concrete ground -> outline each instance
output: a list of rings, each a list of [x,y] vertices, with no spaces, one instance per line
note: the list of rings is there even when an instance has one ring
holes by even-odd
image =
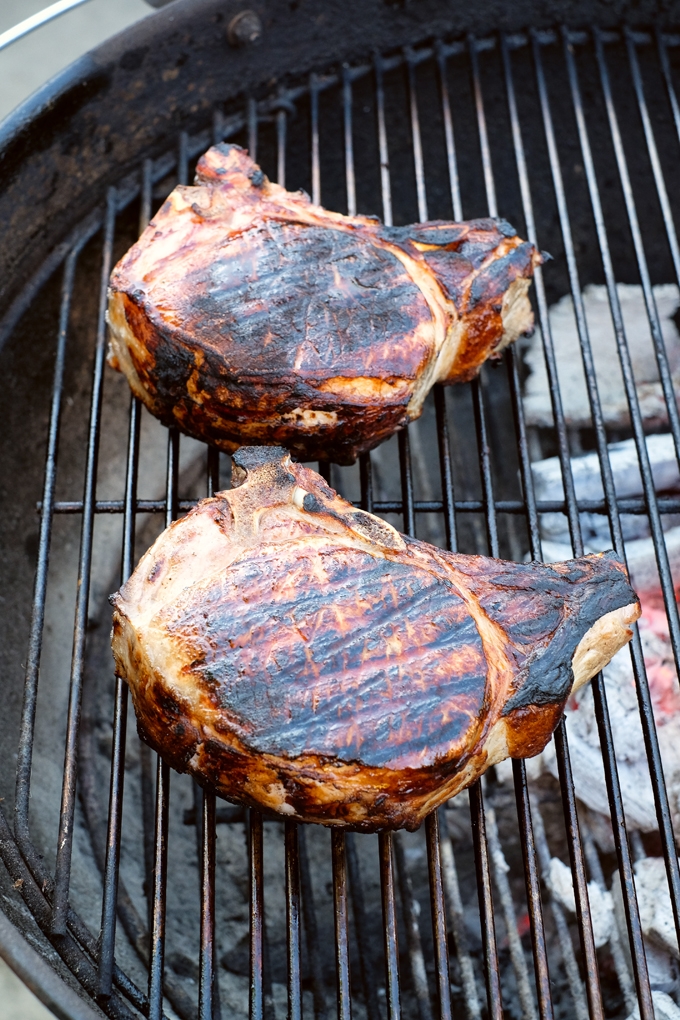
[[[153,9],[143,0],[92,0],[64,15],[0,52],[0,120],[41,85],[83,53],[138,20],[152,13]],[[50,5],[51,0],[0,0],[0,33]]]
[[[46,81],[83,53],[129,25],[154,12],[144,0],[90,0],[90,2],[68,13],[0,52],[0,120]],[[23,985],[4,962],[0,959],[0,1015],[3,1020],[48,1020],[52,1015]],[[50,0],[0,0],[0,33],[49,5]]]
[[[51,1020],[53,1015],[39,1001],[22,983],[5,963],[0,958],[0,1001],[2,1005],[0,1009],[0,1014],[4,1020]]]

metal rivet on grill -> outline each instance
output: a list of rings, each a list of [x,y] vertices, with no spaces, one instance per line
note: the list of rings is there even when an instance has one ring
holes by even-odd
[[[227,37],[231,46],[238,47],[253,44],[259,41],[263,28],[261,20],[257,13],[251,10],[246,10],[238,13],[229,23],[227,30]]]

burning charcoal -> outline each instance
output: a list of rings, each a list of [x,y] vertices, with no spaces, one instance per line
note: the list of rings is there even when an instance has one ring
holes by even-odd
[[[645,946],[645,952],[651,988],[654,994],[656,1016],[680,1020],[680,1012],[663,1012],[664,1000],[656,997],[676,992],[678,985],[678,946],[669,894],[664,860],[660,858],[649,858],[643,857],[634,863],[636,892]],[[619,875],[617,870],[612,877],[612,893],[617,923],[625,928],[625,914]]]
[[[656,831],[657,821],[639,713],[630,655],[626,653],[616,656],[604,671],[604,675],[626,815],[631,826],[642,831]],[[680,823],[680,695],[677,688],[666,621],[662,611],[651,608],[643,602],[643,615],[640,621],[640,630],[672,813],[674,822]],[[569,701],[566,712],[573,770],[577,796],[592,810],[608,816],[609,806],[592,695],[589,691],[580,692]],[[543,754],[543,763],[553,775],[558,776],[554,747],[552,743]]]
[[[608,449],[616,492],[619,497],[641,496],[643,489],[635,443],[632,439],[610,445]],[[680,489],[680,477],[673,439],[670,434],[648,436],[646,442],[656,491],[676,491]],[[602,500],[604,496],[599,460],[595,452],[571,459],[571,465],[577,500]],[[561,468],[558,457],[552,457],[531,464],[536,496],[538,500],[555,501],[564,499]],[[542,513],[540,521],[541,533],[545,543],[544,555],[548,559],[564,558],[563,546],[570,546],[567,518],[563,513]],[[585,545],[589,551],[602,551],[611,547],[612,541],[607,517],[602,514],[582,513],[580,517]],[[644,515],[623,515],[621,520],[624,538],[627,542],[646,538],[649,534],[648,520]],[[649,542],[649,551],[646,546],[636,550],[633,559],[646,576],[647,571],[642,561],[649,555],[653,556],[653,548]],[[680,531],[677,538],[677,558],[680,566]],[[667,524],[674,523],[668,518],[664,518]]]
[[[590,905],[595,945],[598,948],[608,943],[610,939],[614,922],[614,908],[611,893],[601,889],[596,882],[589,882],[588,887],[588,896]],[[562,906],[574,915],[576,911],[575,899],[571,869],[558,858],[553,857],[550,862],[550,870],[548,878],[548,883],[552,894]]]
[[[622,516],[631,581],[643,600],[643,614],[639,626],[673,815],[680,821],[680,699],[667,622],[663,609],[655,552],[645,516]],[[625,805],[630,822],[642,831],[653,831],[657,824],[630,657],[627,653],[615,657],[604,672]],[[592,811],[608,818],[609,808],[592,695],[576,696],[566,706],[577,795]],[[657,490],[678,490],[680,483],[675,449],[671,435],[648,436],[646,440]],[[617,494],[622,497],[642,494],[642,484],[633,440],[610,445],[610,458]],[[597,454],[588,454],[571,460],[577,499],[600,499],[604,495]],[[544,557],[549,560],[560,559],[572,551],[566,517],[556,512],[541,515]],[[532,464],[538,500],[560,500],[564,498],[559,459],[551,458]],[[608,519],[603,515],[581,513],[586,550],[598,551],[611,547]],[[672,527],[664,534],[672,574],[680,578],[680,527]],[[557,777],[555,751],[550,746],[541,758],[551,773]]]
[[[661,597],[660,586],[653,542],[651,538],[642,538],[626,543],[626,553],[631,581],[637,591],[649,593],[657,591],[659,602]],[[680,578],[680,527],[675,526],[664,533],[664,538],[672,577],[676,579]],[[676,599],[677,595],[677,579],[676,581]]]
[[[663,858],[647,857],[634,862],[635,882],[643,931],[649,940],[668,953],[680,959],[680,955],[672,908],[668,891],[665,862]]]
[[[606,686],[620,779],[626,813],[630,826],[643,832],[655,831],[658,826],[642,731],[630,654],[625,650],[616,655],[603,672]],[[660,594],[642,592],[642,612],[639,628],[674,825],[680,824],[680,698],[666,616],[659,604]],[[573,772],[577,796],[595,814],[609,818],[609,804],[591,690],[583,689],[569,700],[566,711]],[[558,772],[554,745],[552,741],[540,757],[531,760],[530,779],[535,782],[545,767],[556,779]],[[501,766],[496,766],[497,773],[501,779],[507,778]]]
[[[680,1010],[670,996],[660,991],[653,991],[652,995],[656,1020],[680,1020]],[[640,1020],[640,1014],[639,1007],[637,1006],[626,1020]]]
[[[615,428],[629,425],[629,414],[619,363],[606,288],[599,285],[588,285],[582,293],[605,422]],[[658,426],[667,424],[668,416],[658,375],[642,288],[637,285],[618,284],[618,293],[639,396],[642,416],[647,423]],[[567,295],[550,308],[550,323],[567,424],[576,427],[590,427],[591,418],[571,295]],[[531,372],[525,388],[524,405],[527,424],[548,427],[554,423],[540,332],[537,328],[528,348],[525,361]],[[680,302],[680,293],[676,285],[661,285],[653,288],[676,393],[680,384],[680,338],[673,318]]]
[[[617,496],[628,497],[642,494],[643,488],[635,442],[631,439],[609,445],[609,455]],[[648,436],[646,442],[656,490],[676,490],[680,488],[680,474],[672,435],[668,433]],[[597,453],[590,453],[579,457],[572,458],[571,465],[577,499],[602,499],[604,495]],[[537,498],[547,500],[564,499],[560,462],[556,456],[531,464]]]

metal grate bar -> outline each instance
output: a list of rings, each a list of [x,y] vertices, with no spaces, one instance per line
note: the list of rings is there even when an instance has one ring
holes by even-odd
[[[656,34],[657,50],[659,57],[662,73],[672,113],[674,125],[680,142],[680,107],[675,89],[673,85],[666,41],[662,32],[657,27]]]
[[[493,173],[488,135],[484,111],[480,77],[479,72],[478,45],[474,35],[470,34],[468,38],[468,47],[471,69],[480,145],[487,202],[490,216],[497,217],[498,211],[495,184]]]
[[[276,115],[277,141],[277,182],[281,187],[285,187],[286,171],[286,148],[287,126],[287,115],[285,109],[279,109]]]
[[[333,829],[331,833],[334,907],[335,946],[337,993],[337,1012],[338,1020],[351,1020],[352,1013],[350,987],[349,942],[349,919],[348,914],[345,833],[340,830]]]
[[[149,976],[149,1020],[160,1020],[162,1013],[164,977],[166,905],[167,885],[167,866],[170,776],[168,765],[156,755],[156,767],[155,824],[154,828],[151,915],[151,934]],[[166,528],[177,518],[179,459],[179,434],[176,428],[169,428],[168,433],[166,487]]]
[[[423,222],[428,220],[428,214],[422,145],[416,87],[416,67],[412,48],[407,47],[403,50],[407,74],[412,142],[412,147],[415,173],[419,220]]]
[[[553,1018],[553,1013],[545,931],[538,872],[538,858],[535,846],[525,762],[515,759],[512,764],[523,857],[525,879],[530,920],[538,1004],[541,1018]],[[533,497],[526,432],[521,401],[517,360],[517,352],[513,349],[506,357],[520,452],[521,476],[525,493],[531,491],[527,504]],[[529,521],[532,548],[538,537],[538,523],[535,510]]]
[[[98,996],[102,1001],[110,997],[115,954],[116,917],[120,860],[128,703],[128,686],[117,676],[115,682],[111,773],[105,866],[104,870],[100,949],[98,968]],[[141,413],[141,401],[131,396],[124,508],[121,580],[124,584],[133,571]],[[151,218],[152,186],[152,162],[147,159],[142,164],[141,180],[139,234],[143,232]],[[148,888],[151,889],[151,868],[147,869]],[[145,863],[151,863],[150,855],[145,854]]]
[[[655,1015],[648,973],[630,851],[627,836],[623,803],[616,761],[604,679],[600,673],[592,682],[600,743],[605,770],[605,775],[623,894],[624,906],[629,935],[629,944],[631,952],[641,1020],[654,1020]]]
[[[429,876],[431,895],[431,907],[435,953],[436,975],[440,1020],[452,1020],[451,1002],[446,913],[442,875],[442,865],[438,814],[435,810],[426,820],[426,830]]]
[[[111,993],[115,946],[116,916],[121,839],[127,717],[128,709],[128,687],[120,678],[115,677],[113,739],[109,803],[100,942],[100,954],[98,970],[98,996],[106,1000]],[[134,558],[134,541],[135,507],[138,467],[141,407],[139,400],[133,396],[131,400],[126,478],[126,506],[123,529],[123,549],[122,578],[123,584],[132,573]]]
[[[572,545],[575,552],[580,539],[580,525],[577,508],[565,418],[562,403],[542,271],[538,266],[534,274],[537,301],[550,394],[558,448],[558,454],[566,500],[566,511]],[[564,222],[563,192],[555,182],[561,182],[561,173],[550,113],[538,37],[532,34],[533,53],[541,110],[553,181],[561,222]],[[518,171],[520,178],[524,177],[527,187],[522,189],[523,199],[530,194],[523,153],[520,130],[518,123],[514,138]],[[530,199],[524,207],[528,239],[538,247],[533,216]],[[521,148],[522,160],[517,159],[518,141]]]
[[[455,952],[460,970],[468,1020],[481,1020],[481,1012],[472,960],[468,948],[468,943],[465,925],[465,917],[452,842],[449,832],[445,808],[440,808],[438,812],[440,827],[440,843],[443,878]]]
[[[597,231],[605,265],[605,272],[620,359],[634,432],[645,496],[648,503],[650,523],[676,664],[676,669],[680,670],[680,621],[673,591],[673,583],[655,497],[654,483],[639,412],[639,406],[620,307],[610,260],[603,217],[598,217]],[[660,378],[677,455],[680,460],[680,424],[674,391],[642,241],[637,214],[608,76],[601,35],[597,30],[594,34],[598,65],[605,104],[641,280]],[[589,151],[588,181],[594,210],[600,206],[599,196],[593,201],[597,186],[579,95],[581,146]],[[578,87],[574,61],[571,56],[570,66],[573,93]]]
[[[300,890],[298,824],[290,820],[285,821],[286,912],[287,938],[288,1016],[288,1020],[302,1020],[301,953],[300,930]]]
[[[604,1020],[604,1014],[588,893],[582,841],[579,826],[571,765],[567,740],[566,725],[563,718],[555,732],[554,738],[556,746],[558,769],[574,890],[580,942],[584,965],[586,988],[590,1016],[599,1020]]]
[[[441,500],[413,500],[413,508],[416,513],[440,513],[448,507],[457,513],[478,513],[484,510],[486,504],[481,500],[453,500],[448,504]],[[644,497],[618,497],[611,505],[621,514],[649,515]],[[610,505],[606,499],[581,499],[576,501],[575,509],[580,513],[584,512],[608,515]],[[495,499],[493,505],[496,512],[524,516],[527,511],[523,500],[507,500]],[[139,499],[134,506],[137,513],[166,514],[166,500],[149,500]],[[82,500],[57,501],[52,504],[52,514],[82,514],[83,505]],[[660,515],[680,513],[680,498],[671,496],[657,496],[656,500]],[[95,505],[95,513],[114,514],[125,512],[125,500],[99,500]],[[536,503],[538,513],[567,512],[569,505],[565,500],[543,500]],[[402,500],[377,500],[373,502],[374,511],[380,513],[403,513]],[[178,512],[187,512],[199,503],[200,499],[183,499],[178,501]],[[42,513],[42,501],[35,506],[38,512]]]
[[[561,905],[551,896],[549,904],[553,917],[570,991],[573,1001],[576,1020],[588,1020],[589,1014],[587,1001],[566,917]],[[551,855],[547,841],[542,817],[537,803],[532,799],[532,808],[533,828],[537,850],[544,876],[549,876]]]
[[[536,1020],[537,1015],[530,982],[528,968],[517,926],[516,912],[507,872],[508,866],[500,841],[495,810],[492,800],[486,807],[486,831],[489,851],[501,913],[504,919],[509,953],[515,976],[523,1020]],[[486,786],[487,779],[482,777],[482,790]]]
[[[494,500],[494,495],[491,471],[491,461],[489,441],[481,380],[478,376],[471,384],[481,478],[483,494],[483,506],[485,510],[485,524],[489,555],[499,558],[499,541],[496,515],[493,508]]]
[[[395,834],[393,848],[396,859],[401,901],[405,922],[410,965],[420,1020],[431,1020],[432,1014],[427,977],[422,949],[417,909],[413,896],[410,878],[399,836]],[[414,489],[408,428],[398,432],[398,443],[402,500],[403,528],[405,533],[411,537],[415,537]],[[450,994],[448,990],[448,956],[439,951],[436,961],[438,965],[446,958],[446,973],[442,974],[437,967],[437,983],[439,988],[442,981],[446,983],[448,1006],[450,1012]],[[434,890],[431,883],[430,888],[433,911],[444,909],[441,890]],[[438,831],[435,830],[432,840],[433,844],[432,851],[439,855]],[[442,1012],[446,1007],[446,1000],[441,1004]],[[412,101],[416,95],[411,91]],[[390,955],[386,950],[386,960]]]
[[[202,790],[194,779],[192,784],[194,795],[199,866],[201,881],[201,937],[199,963],[199,1020],[222,1020],[218,974],[216,927],[216,900],[215,877],[217,806],[214,792]],[[208,446],[206,458],[206,495],[210,499],[220,487],[219,471],[220,467],[219,451],[214,446]]]
[[[367,936],[367,918],[365,907],[364,890],[354,832],[347,832],[345,839],[346,857],[355,933],[358,951],[364,1000],[368,1020],[381,1020],[376,985],[376,978],[372,947]]]
[[[149,931],[152,924],[153,906],[152,902],[153,880],[155,791],[153,772],[152,751],[144,741],[139,741],[141,800],[143,836],[143,846],[144,872],[145,876],[144,889],[147,902],[147,919]]]
[[[322,968],[319,952],[319,942],[314,893],[312,883],[307,848],[305,827],[301,826],[298,830],[299,854],[303,917],[306,941],[307,954],[311,973],[315,1020],[325,1020],[327,1010],[324,991]]]
[[[356,215],[357,210],[352,127],[352,88],[351,79],[348,67],[344,65],[342,75],[342,96],[344,133],[345,167],[347,213],[351,216]]]
[[[612,928],[610,943],[612,959],[623,998],[627,1009],[634,1013],[636,1005],[636,998],[627,955],[624,951],[620,936],[618,923],[615,918]],[[583,842],[586,859],[591,878],[602,890],[606,890],[606,884],[597,848],[591,832],[584,826]]]
[[[51,919],[51,910],[41,889],[36,885],[11,836],[4,814],[0,808],[0,855],[16,888],[21,889],[21,894],[28,908],[43,932],[49,935]],[[53,940],[55,947],[66,964],[77,977],[85,991],[94,998],[96,994],[96,975],[86,954],[69,934]],[[133,1014],[118,1000],[113,997],[107,1005],[107,1013],[115,1020],[132,1020]]]
[[[675,271],[676,278],[680,284],[680,249],[658,151],[644,93],[644,89],[637,54],[637,50],[633,33],[626,26],[624,33],[628,54],[630,69],[656,188]]]
[[[179,134],[177,160],[177,183],[180,185],[187,185],[188,179],[189,144],[187,131],[181,131]]]
[[[578,926],[585,963],[588,1000],[591,1016],[600,1017],[604,1016],[596,959],[582,848],[572,788],[567,796],[563,789],[563,803],[578,916],[584,920]],[[572,542],[578,541],[579,519],[574,510],[575,496],[565,421],[557,379],[556,365],[542,274],[539,266],[536,272],[536,292],[552,406],[558,441],[558,450],[567,504],[566,509]],[[529,240],[537,244],[536,232],[522,137],[517,110],[509,53],[506,45],[503,53],[506,84],[512,128],[514,149]],[[521,460],[523,468],[523,485],[525,496],[529,499],[528,508],[533,555],[540,554],[540,542],[531,474],[525,445]],[[546,136],[554,175],[555,165],[553,160],[554,140],[549,119],[546,115],[546,93],[537,41],[534,37],[534,58],[537,70],[537,80]],[[556,730],[555,741],[560,776],[571,775],[564,720]],[[516,414],[520,407],[515,399]]]
[[[263,823],[261,813],[251,809],[249,813],[249,860],[250,882],[250,997],[249,1012],[250,1020],[264,1020],[264,991],[263,968],[264,936],[264,886],[263,863]]]
[[[399,969],[398,934],[394,885],[393,836],[391,832],[379,832],[379,852],[385,955],[387,1015],[388,1020],[400,1020],[401,1015]]]
[[[489,864],[489,850],[486,840],[486,827],[481,783],[477,781],[470,789],[470,809],[473,822],[473,843],[478,882],[478,890],[483,939],[488,1008],[490,1017],[502,1016],[502,1003]],[[472,385],[472,395],[483,489],[483,505],[491,555],[498,555],[498,539],[495,514],[492,509],[494,496],[491,481],[489,452],[480,379],[476,378]],[[475,39],[469,35],[468,46],[470,55],[478,125],[488,203],[491,208],[495,203],[495,189],[489,156]],[[447,145],[447,161],[452,195],[456,195],[459,205],[458,176],[455,155],[453,128],[451,123],[451,146]],[[452,492],[442,461],[444,499],[448,504],[451,517]],[[442,86],[442,99],[448,99],[448,91]],[[443,441],[440,424],[440,447]],[[439,412],[440,419],[444,417],[442,408]]]
[[[257,162],[258,124],[256,100],[252,97],[247,100],[246,113],[246,119],[248,135],[248,152],[253,161]]]
[[[365,454],[360,456],[359,462],[360,466],[360,480],[361,498],[360,507],[370,513],[374,513],[374,508],[372,478],[372,470],[370,454]]]
[[[461,221],[463,217],[457,163],[455,142],[447,77],[446,51],[440,41],[436,49],[440,85],[441,105],[444,127],[449,181],[453,214],[454,220]]]
[[[651,997],[642,942],[642,936],[636,899],[620,789],[604,681],[601,675],[592,680],[593,694],[601,747],[606,767],[606,777],[611,806],[624,892],[624,901],[633,957],[633,968],[642,1014],[647,1009],[652,1016]],[[588,356],[585,316],[580,301],[580,288],[565,206],[563,230],[572,285],[572,294],[577,312],[577,322],[583,347]],[[580,100],[574,64],[566,41],[565,48],[573,97],[579,101],[574,104],[580,115],[578,124],[584,158],[588,156],[588,182],[592,199],[596,187]],[[610,491],[615,492],[604,434],[604,426],[599,425],[603,436],[599,443],[601,465],[605,482],[609,482]],[[638,689],[647,684],[643,682],[643,664],[641,655],[635,669]],[[599,409],[593,376],[591,382],[591,403],[596,421]],[[611,517],[620,547],[620,552],[624,552],[618,520]],[[598,235],[603,237],[604,223],[600,221]],[[640,468],[644,479],[644,462],[640,456]],[[624,341],[618,345],[621,352],[625,351]],[[646,458],[646,448],[642,439],[643,454]],[[614,301],[618,307],[618,296]],[[663,786],[663,772],[660,778]],[[616,295],[616,287],[611,291]],[[653,494],[653,481],[650,488]]]
[[[490,857],[494,863],[494,873],[506,923],[511,955],[524,1015],[531,1017],[535,1015],[534,1005],[529,986],[528,973],[518,932],[513,901],[498,836],[494,809],[488,808],[486,826]],[[528,903],[532,927],[533,946],[536,957],[536,975],[538,992],[547,992],[541,1003],[545,1016],[552,1017],[547,955],[544,934],[542,909],[540,898],[530,894],[538,889],[537,863],[532,841],[524,844],[524,851],[527,855],[527,867],[525,877],[528,887]],[[477,441],[486,507],[485,521],[490,555],[499,557],[499,544],[496,515],[493,509],[493,484],[491,474],[490,453],[481,380],[477,379],[473,384],[473,399],[477,432]],[[521,796],[527,791],[519,784],[518,815],[526,820],[529,813],[528,804]],[[482,793],[480,787],[480,802],[483,811]],[[516,764],[522,767],[523,763],[512,763],[516,769]]]
[[[379,838],[379,863],[384,934],[384,953],[385,957],[387,1013],[388,1020],[399,1020],[401,1013],[399,982],[397,930],[392,849],[392,835],[380,833]],[[381,1015],[376,992],[376,985],[370,974],[372,954],[365,938],[365,925],[359,864],[354,835],[349,832],[346,837],[346,844],[356,930],[361,958],[361,967],[366,1009],[369,1020],[380,1020]],[[370,513],[374,512],[371,459],[369,454],[362,454],[359,461],[360,470],[361,508]],[[387,173],[387,194],[389,197],[389,173]]]
[[[674,438],[676,453],[680,462],[680,416],[678,412],[674,390],[655,300],[653,293],[634,197],[610,84],[604,49],[603,35],[598,29],[593,29],[597,63],[617,165],[638,266],[656,358],[667,410],[670,430]],[[677,621],[677,606],[674,614]]]
[[[632,366],[625,336],[606,230],[597,184],[573,55],[565,34],[564,49],[580,143],[606,281],[620,361],[638,453],[638,457],[664,598],[667,607],[671,603],[677,622],[677,611],[659,512],[632,372]],[[680,932],[680,877],[669,806],[642,649],[636,627],[632,647],[633,666],[657,815],[662,839],[677,932]],[[621,556],[625,554],[600,408],[584,318],[580,332],[594,418],[597,428],[601,467],[615,547]],[[667,614],[677,670],[678,653],[671,616]],[[573,249],[568,254],[573,259]]]
[[[537,863],[538,856],[534,835],[525,761],[514,759],[512,764],[522,848],[525,878],[529,911],[539,1011],[541,1018],[552,1018],[553,1012],[544,923]],[[522,403],[517,350],[513,347],[505,356],[510,386],[520,462],[520,476],[527,509],[527,517],[532,559],[541,559],[540,536],[529,454],[527,435]],[[503,51],[507,82],[509,68],[507,49],[503,38]]]
[[[442,492],[443,496],[442,508],[444,519],[447,548],[452,551],[456,551],[458,546],[455,513],[455,503],[453,485],[453,476],[446,409],[446,397],[442,386],[436,385],[434,392],[436,423]]]
[[[390,179],[389,158],[385,118],[385,103],[383,73],[383,62],[380,54],[376,53],[374,60],[374,68],[378,138],[380,173],[384,223],[388,226],[392,225],[391,183]]]
[[[166,893],[167,885],[167,861],[169,806],[169,787],[170,783],[169,766],[157,757],[156,794],[156,815],[154,849],[153,894],[153,904],[149,972],[149,1020],[161,1020],[162,1016],[165,943]]]
[[[108,195],[103,247],[97,336],[96,340],[86,466],[77,597],[73,645],[62,795],[55,872],[52,926],[55,934],[66,934],[77,772],[77,747],[82,689],[94,523],[94,510],[106,340],[105,318],[108,282],[111,270],[113,237],[116,212],[116,192],[112,188]]]
[[[403,527],[404,532],[411,537],[416,537],[415,513],[412,469],[408,428],[398,432],[399,457],[402,495],[402,505]]]
[[[76,267],[79,251],[74,249],[66,260],[61,290],[61,299],[44,478],[38,554],[35,578],[30,636],[24,685],[24,696],[19,735],[14,825],[19,845],[31,848],[28,823],[31,774],[40,662],[42,647],[50,547],[53,514],[62,395],[70,313]]]
[[[309,81],[311,130],[311,167],[312,189],[312,202],[317,205],[321,203],[320,169],[319,132],[319,89],[317,75],[311,74]]]
[[[397,831],[393,838],[393,846],[402,912],[404,923],[412,983],[417,1005],[419,1020],[433,1020],[428,982],[419,924],[420,906],[414,896],[411,876],[406,862],[401,835]]]
[[[492,895],[489,855],[486,837],[484,809],[480,782],[478,781],[469,788],[470,813],[477,880],[477,887],[482,925],[482,938],[484,958],[484,972],[487,994],[487,1001],[489,1020],[503,1020],[503,1013]]]
[[[216,821],[215,817],[216,805],[214,792],[204,791],[203,796],[203,806],[201,888],[201,917],[199,971],[199,1001],[198,1014],[199,1020],[212,1020],[215,1015],[214,1005],[216,980],[214,943],[215,937],[215,842],[216,836],[215,827]]]
[[[28,821],[33,742],[48,570],[54,498],[66,348],[76,265],[80,252],[90,235],[84,234],[66,258],[62,285],[43,489],[44,512],[41,523],[24,691],[17,759],[17,779],[15,803],[15,829],[17,845],[36,883],[36,896],[32,898],[30,885],[26,883],[21,888],[44,933],[51,935],[51,908],[43,897],[52,893],[53,883],[31,840]],[[58,951],[94,998],[97,993],[97,982],[93,971],[91,981],[89,965],[82,957],[76,944],[68,935],[60,937],[56,943]],[[68,923],[75,937],[93,960],[96,952],[96,942],[75,913],[69,908]],[[116,968],[115,979],[120,988],[139,1009],[145,1000],[131,981]],[[113,996],[109,1005],[110,1015],[127,1016],[127,1010]],[[15,850],[8,845],[8,853],[14,861]]]
[[[24,701],[22,712],[18,758],[17,788],[15,806],[15,827],[17,844],[35,882],[48,901],[53,896],[54,883],[31,840],[28,823],[32,753],[38,674],[44,616],[51,524],[49,509],[53,502],[65,355],[70,307],[76,261],[83,246],[89,238],[89,234],[82,234],[66,261],[62,288],[45,471],[44,494],[47,510],[41,526]],[[50,921],[40,905],[38,920],[44,932],[53,939],[62,958],[71,966],[79,952],[68,935],[53,936],[50,909],[46,905]],[[68,927],[92,961],[97,959],[97,941],[75,912],[68,906],[67,911]],[[115,966],[114,978],[120,989],[137,1008],[144,1008],[145,998],[126,976]],[[77,964],[73,970],[91,995],[97,995],[97,980],[90,981],[90,967]],[[113,995],[106,1007],[112,1015],[127,1015],[127,1011]]]

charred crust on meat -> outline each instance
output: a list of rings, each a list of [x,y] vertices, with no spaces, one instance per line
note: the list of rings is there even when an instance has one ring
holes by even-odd
[[[108,316],[111,340],[110,363],[125,373],[136,395],[167,425],[173,425],[228,452],[255,442],[283,445],[301,459],[328,459],[347,464],[420,414],[426,394],[435,382],[450,383],[474,378],[483,362],[534,324],[526,289],[541,255],[504,221],[485,218],[460,224],[438,221],[404,227],[386,227],[370,216],[345,217],[314,206],[303,193],[293,194],[270,182],[242,148],[219,144],[199,159],[194,187],[179,186],[112,275]]]
[[[308,512],[324,512],[324,506],[313,493],[307,493],[303,499],[303,509]]]
[[[240,449],[234,459],[242,484],[199,504],[160,537],[115,598],[113,646],[117,675],[128,681],[143,738],[177,768],[234,802],[298,819],[370,831],[386,827],[416,829],[427,813],[475,780],[493,762],[540,753],[550,739],[574,683],[585,683],[629,638],[640,607],[615,554],[588,556],[562,564],[516,563],[450,553],[398,534],[390,525],[342,500],[314,471],[292,461],[284,449]]]
[[[288,456],[288,451],[282,447],[274,446],[260,446],[258,447],[243,447],[235,452],[232,459],[235,464],[248,472],[266,464],[277,464],[284,465]]]

